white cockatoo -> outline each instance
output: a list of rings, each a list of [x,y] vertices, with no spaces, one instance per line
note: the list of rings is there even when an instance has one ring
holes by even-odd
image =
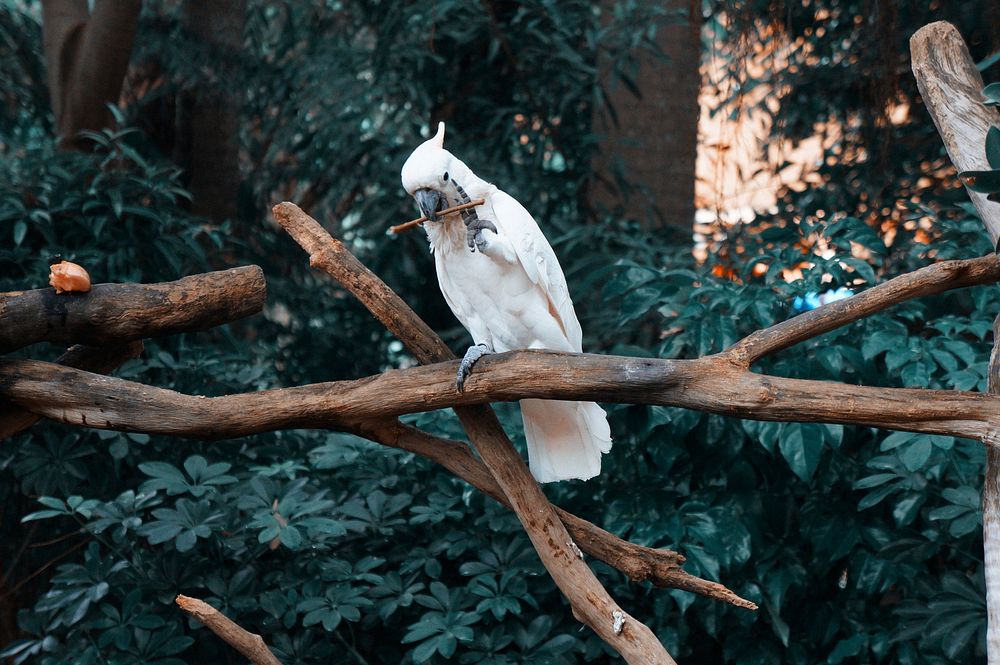
[[[463,162],[444,149],[444,123],[439,124],[437,134],[414,150],[401,170],[403,188],[414,198],[428,222],[424,224],[434,258],[439,285],[448,305],[476,342],[464,356],[456,383],[460,391],[475,362],[485,354],[518,349],[547,349],[582,353],[582,333],[560,264],[534,219],[517,200],[474,174]],[[595,403],[526,399],[520,401],[531,472],[539,482],[592,478],[600,472],[601,456],[611,449],[610,428],[604,411]],[[461,220],[438,218],[439,210],[483,198],[483,205],[461,212]]]

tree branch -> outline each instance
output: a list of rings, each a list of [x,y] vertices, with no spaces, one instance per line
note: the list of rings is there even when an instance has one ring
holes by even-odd
[[[255,665],[283,665],[270,650],[260,635],[248,632],[209,604],[201,600],[179,594],[174,601],[185,612],[204,625]]]
[[[69,367],[102,374],[109,373],[128,360],[138,357],[144,348],[140,340],[123,344],[104,347],[94,347],[82,345],[75,345],[62,354],[55,362]],[[0,440],[8,438],[32,426],[41,417],[0,398]]]
[[[985,138],[990,127],[1000,125],[1000,112],[984,105],[982,95],[983,81],[964,41],[956,28],[947,22],[936,22],[921,28],[910,40],[912,68],[925,105],[930,113],[953,163],[959,171],[990,169],[985,152]],[[1000,453],[996,447],[989,447],[987,455],[982,501],[983,510],[984,568],[986,583],[987,625],[987,660],[992,665],[1000,664]],[[1000,240],[1000,203],[989,201],[986,195],[966,189],[978,212],[995,248]],[[1000,361],[998,347],[1000,340],[1000,315],[994,321],[994,346],[989,365],[988,384],[990,394],[1000,393]]]
[[[259,312],[266,298],[266,286],[261,269],[255,265],[190,276],[176,281],[153,284],[97,284],[87,293],[56,294],[52,288],[0,294],[0,354],[42,341],[104,345],[209,328]]]
[[[74,405],[91,397],[99,404],[103,402],[102,390],[89,381],[97,375],[70,369],[72,374],[51,375],[29,391],[14,387],[13,392],[32,405],[35,413],[73,424],[92,427],[122,429],[126,431],[157,433],[156,423],[162,414],[178,409],[179,420],[183,420],[186,406],[177,401],[200,403],[217,399],[188,396],[119,379],[111,379],[116,388],[112,397],[107,393],[107,400],[127,402],[142,401],[143,405],[128,409],[128,414],[104,414],[117,419],[103,421]],[[741,607],[755,609],[754,604],[741,598],[722,585],[692,576],[680,569],[684,559],[680,554],[667,550],[659,550],[629,543],[570,513],[557,509],[562,520],[582,550],[626,574],[631,579],[638,582],[648,581],[659,587],[680,588]],[[439,438],[390,418],[366,419],[347,419],[337,422],[335,429],[355,434],[381,444],[415,453],[436,462],[497,501],[509,506],[508,501],[485,466],[473,456],[465,444]],[[197,439],[210,416],[198,416],[183,433]],[[18,362],[30,373],[60,366],[31,360]],[[0,369],[0,385],[6,382],[6,369]],[[50,390],[60,383],[72,384],[70,388]],[[0,389],[0,394],[7,395],[5,387]],[[171,428],[171,433],[178,434],[177,428]],[[77,398],[68,398],[72,392]]]
[[[458,361],[396,370],[358,380],[332,382],[214,397],[193,396],[32,360],[0,358],[0,395],[35,413],[70,424],[208,439],[232,438],[281,429],[310,428],[341,428],[359,421],[434,410],[529,398],[596,401],[673,406],[756,420],[841,423],[970,438],[1000,446],[1000,397],[976,392],[866,387],[823,381],[793,379],[749,373],[720,355],[693,360],[669,360],[525,350],[484,356],[461,394],[453,386]]]
[[[636,583],[648,581],[658,588],[678,588],[746,609],[757,610],[756,604],[742,598],[723,585],[693,576],[679,568],[685,561],[684,556],[672,551],[647,547],[628,542],[569,512],[557,507],[556,511],[572,538],[583,552],[604,562],[623,573]],[[445,440],[394,420],[365,421],[346,429],[350,432],[381,444],[415,453],[437,463],[500,503],[510,508],[508,501],[485,466],[473,456],[466,445],[460,442]]]
[[[825,305],[749,335],[724,351],[743,367],[748,367],[764,356],[775,353],[905,301],[920,297],[939,294],[952,289],[1000,281],[1000,259],[995,254],[979,258],[939,262],[897,277],[848,298]]]
[[[584,561],[564,525],[504,432],[491,408],[482,406],[477,408],[455,408],[456,413],[483,461],[517,515],[549,574],[571,605],[574,616],[593,630],[630,663],[670,663],[674,661],[650,629],[624,612],[610,596]],[[272,210],[284,228],[310,253],[310,265],[321,267],[355,295],[422,363],[441,362],[455,357],[437,335],[388,287],[298,207],[288,203],[281,203]],[[320,264],[314,251],[321,247],[330,247],[329,257],[336,259]]]
[[[924,103],[933,119],[950,157],[958,171],[991,169],[985,154],[985,139],[990,126],[1000,125],[1000,112],[984,105],[982,95],[983,81],[963,39],[957,29],[950,23],[939,21],[923,27],[912,36],[910,42],[912,69]],[[985,225],[995,248],[1000,240],[1000,203],[988,201],[986,194],[966,190]]]

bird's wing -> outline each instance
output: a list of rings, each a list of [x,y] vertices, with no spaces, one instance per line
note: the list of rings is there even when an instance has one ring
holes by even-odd
[[[518,259],[531,281],[539,286],[549,300],[549,311],[559,322],[574,350],[582,352],[582,331],[571,300],[564,274],[552,248],[530,213],[515,199],[498,188],[490,198],[499,234],[505,234],[513,246]]]

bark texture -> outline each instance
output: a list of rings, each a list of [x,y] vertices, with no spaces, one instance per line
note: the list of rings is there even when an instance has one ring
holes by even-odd
[[[262,637],[258,634],[251,633],[240,626],[213,607],[202,600],[182,595],[178,595],[175,600],[176,604],[185,612],[207,627],[219,637],[246,658],[254,665],[282,665],[267,646]]]
[[[58,364],[100,374],[108,374],[128,360],[138,357],[144,348],[140,340],[125,343],[99,347],[76,345],[70,348],[55,361]],[[41,417],[0,398],[0,440],[8,438],[32,426]]]
[[[187,277],[176,281],[156,284],[97,284],[89,292],[56,294],[52,288],[0,294],[0,355],[40,341],[101,345],[211,328],[261,311],[266,297],[266,287],[262,271],[255,265]]]
[[[990,169],[985,152],[985,136],[991,126],[1000,126],[1000,111],[982,104],[983,80],[960,33],[952,24],[941,21],[925,26],[915,33],[910,40],[912,69],[925,105],[934,121],[952,162],[959,171]],[[1000,239],[1000,203],[988,201],[985,194],[967,190],[995,247]]]
[[[671,664],[675,662],[649,628],[626,613],[610,596],[584,561],[562,521],[506,435],[491,408],[485,405],[477,407],[456,407],[455,411],[485,465],[520,521],[547,571],[571,605],[574,616],[593,630],[629,663],[658,663]],[[310,264],[326,271],[350,291],[423,363],[440,363],[456,357],[437,335],[395,293],[322,229],[320,225],[293,204],[283,202],[273,209],[278,222],[310,253]],[[313,252],[325,246],[336,260],[319,263]]]
[[[963,38],[954,26],[946,22],[935,22],[920,29],[910,40],[912,68],[925,105],[934,121],[951,160],[959,171],[990,169],[985,153],[985,137],[990,127],[1000,125],[1000,111],[982,104],[983,82]],[[991,665],[1000,664],[1000,450],[991,446],[988,450],[982,501],[983,507],[984,562],[987,591],[987,658]],[[966,189],[994,246],[1000,241],[1000,203],[989,201],[987,195]],[[994,348],[990,363],[989,390],[991,394],[1000,393],[1000,360],[998,356],[998,318],[994,325]]]
[[[240,69],[246,8],[246,0],[186,0],[184,7],[185,24],[201,44],[206,45],[212,54],[212,67],[218,71],[220,80],[213,85],[203,85],[188,93],[189,127],[180,129],[188,133],[188,152],[185,166],[190,179],[189,188],[193,196],[193,212],[215,220],[236,219],[241,179],[239,162],[240,122],[243,100]]]

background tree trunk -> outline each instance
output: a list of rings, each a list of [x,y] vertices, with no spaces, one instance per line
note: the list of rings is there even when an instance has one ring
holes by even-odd
[[[88,12],[88,0],[46,0],[42,3],[43,15],[43,45],[48,71],[48,83],[53,111],[62,146],[68,149],[79,149],[83,146],[76,134],[82,130],[97,130],[112,125],[113,119],[106,105],[118,102],[131,54],[142,0],[95,0],[92,12]]]
[[[599,151],[594,160],[595,182],[591,188],[591,203],[598,208],[603,207],[653,226],[671,226],[690,229],[694,219],[694,179],[697,148],[698,96],[701,82],[700,69],[700,3],[693,0],[667,0],[663,6],[679,15],[677,22],[660,27],[656,38],[660,48],[670,59],[666,63],[649,54],[640,54],[635,84],[643,92],[640,100],[626,85],[610,80],[611,73],[602,67],[601,75],[618,123],[605,109],[595,109],[594,131],[600,136]]]
[[[238,70],[245,22],[246,0],[188,0],[184,7],[186,28],[221,57],[212,59],[221,82],[216,86],[199,86],[184,102],[187,127],[179,128],[186,144],[181,165],[189,175],[189,189],[193,196],[193,212],[217,220],[237,218],[238,196],[241,180],[239,166],[239,124],[243,101],[242,87]]]

